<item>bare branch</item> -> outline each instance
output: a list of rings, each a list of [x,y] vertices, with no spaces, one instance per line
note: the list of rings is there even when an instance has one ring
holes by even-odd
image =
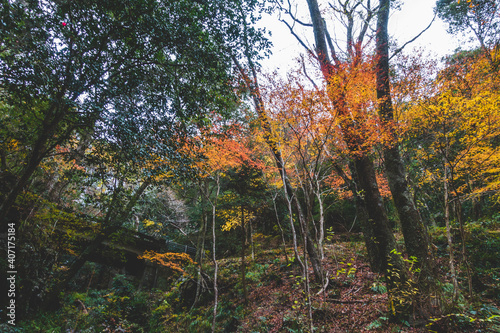
[[[292,6],[290,0],[287,0],[289,8],[288,11],[286,10],[285,9],[285,13],[289,14],[289,15],[294,21],[304,26],[311,27],[313,26],[312,23],[305,23],[296,18],[296,16],[292,14]]]
[[[306,50],[308,53],[314,56],[315,56],[314,52],[310,49],[300,37],[294,32],[293,27],[294,26],[290,26],[290,24],[286,21],[282,19],[279,20],[284,23],[289,29],[291,33],[297,40]]]
[[[292,13],[292,5],[290,1],[291,0],[287,0],[288,4],[288,9],[284,8],[280,2],[278,1],[273,2],[278,6],[279,10],[290,16],[293,21],[303,26],[310,27],[314,26],[311,24],[313,23],[307,23],[300,20]],[[295,9],[295,12],[297,12],[297,9]]]
[[[303,56],[301,54],[301,59],[303,72],[306,77],[312,84],[317,91],[319,90],[318,86],[316,84],[313,79],[309,76],[306,70],[305,63]]]
[[[367,13],[367,15],[366,19],[363,19],[364,23],[364,24],[358,36],[357,43],[358,45],[362,44],[362,42],[369,26],[370,20],[374,17],[376,12],[378,8],[378,6],[373,9],[371,9],[371,5],[370,0],[368,0],[366,6],[364,6],[361,2],[361,4],[365,9]]]
[[[401,52],[407,45],[413,42],[417,39],[426,31],[430,28],[434,21],[437,15],[437,13],[435,13],[433,18],[427,27],[423,30],[417,35],[412,39],[408,41],[399,48],[389,57],[389,61],[395,56]]]
[[[340,62],[336,54],[334,45],[327,28],[325,20],[323,19],[324,30],[326,39],[329,47],[331,51],[331,56],[337,66]]]

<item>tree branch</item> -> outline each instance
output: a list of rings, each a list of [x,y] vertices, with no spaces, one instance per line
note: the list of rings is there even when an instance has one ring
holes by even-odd
[[[297,40],[306,50],[309,54],[314,55],[314,54],[312,51],[298,35],[294,32],[293,27],[289,23],[282,19],[279,20],[284,23],[289,29],[291,33]]]
[[[303,72],[307,79],[311,82],[314,87],[316,91],[319,91],[319,89],[315,82],[312,79],[308,74],[306,70],[305,63],[305,61],[302,55],[301,54],[301,59]]]
[[[327,29],[325,20],[323,18],[323,22],[325,35],[326,40],[331,51],[331,55],[336,65],[339,65],[340,63],[339,59],[336,54],[332,39],[330,36],[328,29]]]
[[[289,9],[287,10],[282,7],[280,3],[279,6],[279,7],[283,9],[285,13],[289,15],[292,19],[294,22],[298,23],[303,26],[309,27],[313,27],[312,23],[307,23],[303,22],[296,18],[297,17],[292,14],[292,6],[290,0],[287,0]]]
[[[426,31],[430,28],[435,19],[437,15],[437,13],[435,13],[433,18],[427,27],[423,30],[416,36],[415,37],[404,44],[399,48],[389,57],[389,61],[395,56],[401,52],[407,45],[413,42],[417,39]]]

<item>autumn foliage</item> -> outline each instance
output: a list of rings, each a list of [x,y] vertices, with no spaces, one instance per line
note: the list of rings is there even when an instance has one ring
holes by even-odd
[[[137,258],[142,259],[159,264],[164,267],[168,268],[174,271],[181,273],[186,273],[182,267],[182,266],[191,264],[194,264],[194,262],[188,254],[184,253],[174,253],[170,252],[164,253],[160,253],[153,251],[146,251],[141,255]]]

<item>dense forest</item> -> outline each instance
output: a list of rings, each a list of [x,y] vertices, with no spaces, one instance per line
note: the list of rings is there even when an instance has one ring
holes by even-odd
[[[0,332],[500,332],[500,4],[495,0],[436,0],[434,20],[443,20],[451,38],[463,41],[463,47],[441,58],[411,46],[425,31],[407,41],[397,41],[387,23],[405,0],[224,0],[1,0],[0,13],[0,298]],[[277,18],[302,51],[285,59],[294,65],[284,73],[263,65],[273,49],[268,29],[259,22],[265,15]]]

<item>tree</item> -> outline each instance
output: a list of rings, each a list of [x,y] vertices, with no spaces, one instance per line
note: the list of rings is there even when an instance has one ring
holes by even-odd
[[[392,195],[398,214],[408,255],[417,258],[417,267],[421,269],[418,282],[422,297],[427,297],[428,305],[427,311],[432,310],[433,303],[438,300],[433,300],[429,293],[435,293],[437,287],[435,282],[436,278],[430,240],[420,214],[415,205],[406,178],[405,166],[400,154],[398,145],[387,143],[383,148],[385,172],[389,183]],[[381,0],[377,20],[376,43],[376,73],[378,106],[381,119],[393,140],[396,136],[394,117],[390,87],[388,22],[389,18],[390,0]]]
[[[306,86],[300,73],[288,74],[286,81],[271,77],[267,86],[272,87],[264,91],[264,97],[268,106],[268,113],[274,132],[279,133],[278,143],[287,163],[288,174],[294,189],[293,195],[299,197],[304,204],[304,208],[307,228],[313,231],[314,238],[320,257],[324,258],[323,249],[325,214],[324,197],[333,190],[325,185],[332,172],[331,159],[328,153],[333,142],[340,139],[336,127],[338,123],[335,115],[325,111],[331,107],[330,102],[323,89],[316,88],[310,89]],[[318,216],[316,220],[316,207]]]
[[[351,110],[356,115],[362,115],[358,110],[349,108],[345,97],[345,84],[349,82],[349,76],[344,75],[342,70],[347,67],[355,74],[359,66],[363,66],[362,44],[368,24],[373,16],[373,8],[367,2],[365,22],[360,31],[356,43],[351,42],[347,46],[348,62],[343,62],[337,53],[329,34],[316,0],[307,0],[311,20],[314,31],[315,43],[315,50],[310,52],[315,55],[324,78],[328,85],[327,89],[335,109],[341,119],[340,124],[345,142],[353,160],[354,172],[350,172],[357,177],[359,188],[363,190],[363,197],[369,220],[364,225],[364,233],[368,251],[373,251],[370,256],[372,269],[386,274],[388,283],[391,284],[389,273],[389,263],[400,272],[401,279],[405,281],[405,268],[401,259],[392,252],[396,247],[394,237],[390,229],[378,187],[373,162],[370,157],[363,149],[365,142],[361,125],[363,119],[351,117]],[[343,4],[347,7],[350,3],[346,2]],[[353,37],[347,40],[354,41]]]
[[[19,169],[14,173],[18,180],[9,190],[0,207],[0,218],[4,219],[18,195],[27,184],[42,160],[52,153],[57,145],[63,145],[76,131],[91,130],[102,121],[105,113],[125,104],[155,115],[184,123],[184,130],[192,127],[191,120],[204,121],[207,110],[226,111],[225,105],[234,99],[234,92],[226,83],[230,81],[228,50],[235,37],[231,29],[229,8],[241,5],[240,0],[224,4],[187,0],[172,2],[159,2],[151,0],[134,0],[125,5],[119,1],[88,1],[84,2],[64,1],[4,1],[2,8],[2,22],[0,56],[0,81],[1,97],[12,119],[22,114],[22,125],[30,123],[29,133],[20,144],[27,148]],[[13,131],[8,131],[1,142],[12,142]],[[3,164],[9,164],[8,157],[3,156]],[[184,22],[181,29],[178,22]]]
[[[496,55],[498,51],[500,22],[498,12],[499,9],[497,1],[493,0],[438,0],[436,3],[436,11],[441,19],[448,23],[448,32],[454,35],[458,33],[472,33],[479,43],[480,47],[489,60],[491,64],[497,64]],[[493,49],[493,55],[491,52]]]
[[[216,129],[211,129],[217,134],[213,135],[202,132],[198,138],[199,144],[195,150],[190,147],[190,153],[198,156],[197,162],[192,165],[197,177],[201,179],[200,183],[200,190],[201,194],[211,207],[212,227],[212,259],[215,265],[214,274],[214,306],[212,324],[212,331],[216,331],[216,321],[218,301],[218,291],[217,287],[218,267],[216,248],[216,230],[217,220],[225,213],[219,207],[220,196],[222,187],[221,182],[227,172],[234,168],[236,169],[241,168],[246,164],[255,165],[251,157],[250,151],[244,144],[244,138],[240,135],[241,129],[236,123],[235,126],[227,126],[218,127],[219,125],[215,119],[214,124]],[[246,234],[242,232],[242,279],[244,284],[245,261],[244,263],[245,240]],[[242,227],[244,230],[245,214],[245,206],[240,198],[239,206],[241,207],[241,221]],[[200,227],[200,237],[205,237],[205,232],[207,219],[202,215],[202,223]],[[238,188],[237,192],[243,195],[244,189]],[[201,278],[201,265],[199,265],[199,278]],[[213,184],[211,188],[209,182],[203,180],[211,180]],[[233,226],[230,222],[227,230]],[[204,244],[204,238],[199,243]],[[230,219],[230,221],[235,221],[235,219]],[[239,223],[238,218],[235,223]],[[244,286],[244,292],[246,292],[245,285]],[[199,291],[197,290],[197,298]]]
[[[461,254],[468,274],[469,293],[472,293],[471,277],[472,271],[466,255],[464,224],[467,219],[463,207],[465,202],[476,202],[477,198],[494,198],[498,189],[498,170],[499,148],[496,139],[499,135],[498,92],[498,82],[496,71],[491,71],[491,64],[487,56],[479,55],[475,52],[460,52],[449,58],[445,69],[441,71],[435,83],[437,92],[409,109],[410,133],[413,143],[412,149],[422,171],[417,175],[417,183],[422,190],[437,183],[442,185],[435,189],[441,192],[444,222],[446,227],[450,251],[452,251],[450,230],[453,216],[458,223],[462,242]],[[454,277],[455,299],[459,293],[452,252],[450,252],[450,269]],[[480,217],[469,213],[468,220]],[[469,211],[473,212],[479,210],[477,206]]]
[[[257,65],[253,56],[255,52],[255,45],[250,43],[251,38],[255,38],[255,34],[253,30],[249,28],[245,12],[241,11],[238,17],[243,27],[242,33],[243,39],[242,49],[244,54],[233,53],[232,58],[233,62],[237,69],[244,88],[248,93],[252,101],[264,133],[264,140],[268,146],[274,159],[277,168],[282,179],[286,200],[294,205],[305,240],[305,244],[316,278],[323,282],[324,278],[323,270],[321,264],[321,259],[312,241],[309,230],[305,224],[305,220],[303,210],[297,196],[293,195],[294,191],[288,178],[284,160],[281,152],[276,140],[276,134],[273,129],[269,116],[266,111],[266,106],[263,97],[261,93],[257,75]]]
[[[56,278],[55,284],[52,288],[52,294],[48,299],[49,304],[54,301],[60,291],[65,289],[68,284],[88,260],[93,258],[101,245],[130,220],[133,209],[141,196],[150,185],[155,184],[169,183],[176,172],[182,173],[187,168],[183,163],[189,164],[188,159],[180,150],[172,151],[173,143],[167,143],[162,137],[168,138],[162,130],[157,128],[145,128],[140,131],[134,131],[133,126],[144,125],[143,120],[132,117],[133,109],[126,116],[116,111],[111,119],[114,126],[110,123],[103,127],[99,133],[102,137],[94,139],[89,150],[85,155],[85,162],[82,166],[86,173],[86,188],[79,196],[83,208],[88,217],[98,226],[99,232],[86,243],[81,250],[76,252],[76,258],[69,263],[67,270],[61,272]]]
[[[223,200],[230,207],[219,209],[220,218],[225,222],[221,229],[227,231],[239,227],[241,232],[240,236],[241,244],[241,275],[244,301],[247,302],[246,267],[246,249],[250,240],[252,259],[255,260],[253,241],[253,232],[252,221],[258,213],[259,207],[262,203],[261,195],[265,192],[266,187],[262,179],[262,171],[257,163],[252,163],[251,159],[246,159],[236,168],[228,170],[225,177],[227,181],[223,198],[221,198],[221,205]]]

